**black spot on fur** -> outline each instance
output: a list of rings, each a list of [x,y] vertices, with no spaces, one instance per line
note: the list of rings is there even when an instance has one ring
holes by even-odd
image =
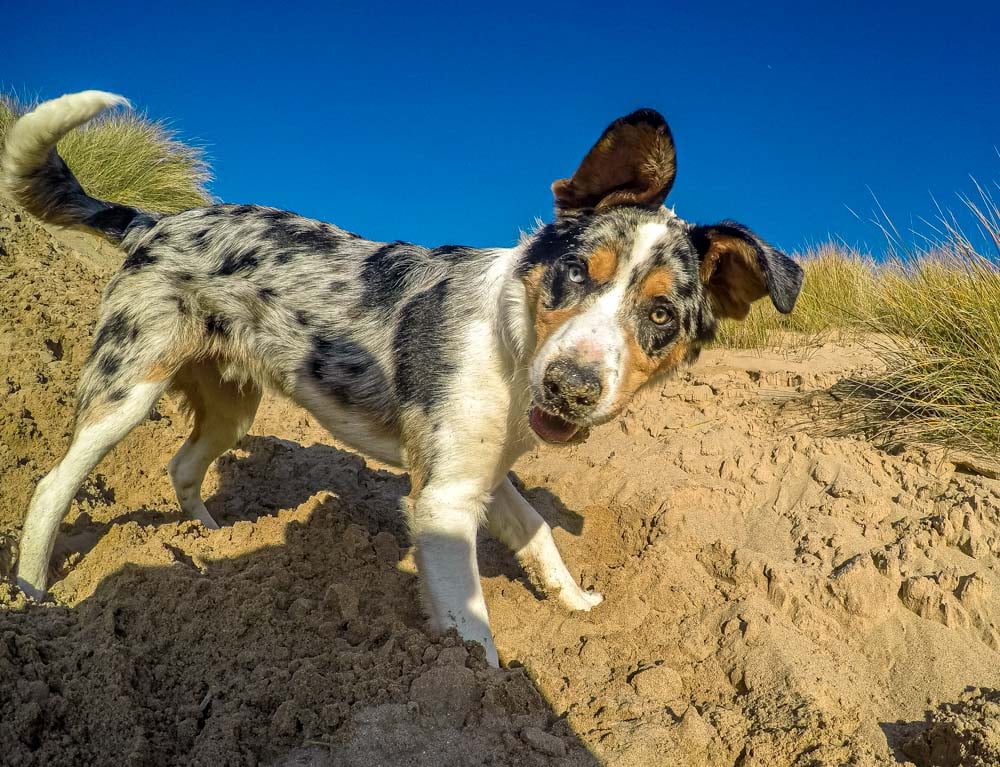
[[[559,219],[544,226],[531,241],[518,268],[518,275],[525,276],[534,267],[538,265],[549,266],[566,255],[575,251],[580,247],[582,233],[586,227],[585,219],[576,217],[560,217]]]
[[[158,257],[152,254],[148,246],[139,246],[126,258],[121,267],[121,272],[132,272],[137,271],[147,266],[157,263]]]
[[[213,273],[218,276],[231,276],[235,274],[249,274],[253,272],[259,264],[258,251],[254,248],[250,248],[239,252],[227,254],[219,268]]]
[[[349,340],[319,335],[313,337],[313,354],[310,361],[310,372],[313,377],[320,380],[324,378],[331,368],[336,368],[347,376],[353,378],[363,375],[374,361],[368,353],[358,344]]]
[[[206,228],[207,229],[201,229],[190,236],[190,244],[192,248],[200,250],[205,248],[209,239],[211,230]]]
[[[127,339],[135,340],[138,335],[138,328],[123,310],[112,314],[101,326],[94,340],[91,356],[95,354],[107,344],[122,345]]]
[[[112,354],[107,354],[101,359],[100,366],[100,372],[107,377],[112,377],[117,373],[121,365],[121,359],[118,355]]]
[[[295,318],[297,323],[303,326],[309,326],[311,323],[311,319],[310,315],[306,312],[302,310],[296,310],[295,314]]]
[[[384,373],[372,355],[363,347],[352,340],[320,334],[312,336],[312,349],[305,365],[307,374],[321,391],[345,405],[362,407],[378,415],[381,420],[388,423],[395,417],[395,406],[391,399],[389,387]]]
[[[671,247],[665,244],[659,244],[651,253],[648,262],[650,264],[650,268],[653,268],[667,264],[671,261]]]
[[[276,291],[269,287],[265,287],[258,290],[258,298],[265,303],[270,304],[277,295]]]
[[[179,283],[189,283],[194,279],[194,275],[189,272],[178,272],[174,274],[174,279]]]
[[[396,380],[395,385],[397,396],[402,404],[416,404],[428,411],[444,398],[444,382],[450,379],[455,366],[450,359],[448,341],[450,337],[445,308],[449,281],[445,279],[429,290],[418,295],[405,304],[400,313],[393,346],[396,363]]]
[[[429,257],[444,260],[452,263],[460,261],[468,257],[475,250],[464,246],[452,245],[446,245],[433,248],[429,252]]]
[[[397,241],[380,247],[365,259],[360,275],[363,286],[360,305],[367,309],[385,308],[389,310],[398,304],[404,292],[408,275],[421,259],[423,249],[417,246]]]
[[[318,226],[310,226],[299,236],[298,242],[308,248],[323,251],[329,251],[339,248],[344,233],[340,230],[326,224],[321,224]]]
[[[122,400],[128,395],[129,389],[119,387],[112,390],[108,395],[108,402],[117,402]]]
[[[328,252],[338,249],[345,232],[327,224],[321,224],[292,215],[277,217],[268,217],[266,212],[264,216],[269,225],[261,233],[262,238],[279,249],[276,261],[281,264],[287,263],[300,252]]]
[[[211,337],[217,337],[228,338],[230,331],[230,324],[229,320],[219,315],[212,314],[205,316],[204,324],[206,334]]]
[[[692,299],[695,295],[697,291],[697,284],[696,277],[689,276],[685,278],[677,280],[674,290],[679,298],[686,301]]]
[[[166,227],[160,227],[151,233],[147,240],[147,245],[169,245],[172,238],[172,233],[170,229]]]
[[[706,305],[701,305],[693,316],[695,324],[695,340],[700,343],[704,343],[711,342],[715,338],[717,327],[717,321],[710,309]]]
[[[338,297],[342,296],[351,289],[352,283],[348,281],[339,279],[331,280],[331,282],[328,289]]]
[[[260,209],[256,206],[243,204],[241,205],[234,205],[228,208],[228,212],[233,215],[242,216],[252,213]]]
[[[269,209],[261,212],[259,217],[270,223],[286,220],[295,217],[295,214],[289,211],[273,209]]]

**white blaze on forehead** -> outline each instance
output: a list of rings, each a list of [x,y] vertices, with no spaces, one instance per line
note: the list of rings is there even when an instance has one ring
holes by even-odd
[[[637,230],[629,262],[633,272],[642,268],[649,260],[653,252],[653,245],[667,233],[667,225],[660,223],[648,223],[640,226]],[[626,285],[629,275],[624,275]]]
[[[565,323],[548,338],[542,350],[536,356],[532,366],[532,381],[541,382],[548,364],[558,358],[569,357],[585,364],[590,363],[599,369],[602,382],[603,393],[593,415],[597,418],[605,416],[618,398],[618,388],[623,376],[623,367],[626,362],[626,336],[621,324],[620,310],[632,273],[643,268],[652,255],[654,246],[668,231],[664,223],[646,223],[637,228],[631,251],[627,259],[621,259],[617,275],[612,286],[586,311]]]

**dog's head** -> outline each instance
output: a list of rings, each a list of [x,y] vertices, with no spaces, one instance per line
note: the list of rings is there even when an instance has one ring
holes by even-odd
[[[753,302],[767,295],[780,312],[792,311],[804,277],[800,267],[742,225],[730,221],[704,226],[685,223],[662,205],[676,176],[675,146],[667,123],[656,111],[643,109],[613,122],[570,177],[553,183],[557,217],[528,240],[520,271],[534,325],[536,343],[530,368],[532,402],[530,421],[535,433],[548,442],[568,442],[585,435],[588,428],[616,416],[639,388],[694,358],[701,344],[713,338],[718,318],[745,318]]]

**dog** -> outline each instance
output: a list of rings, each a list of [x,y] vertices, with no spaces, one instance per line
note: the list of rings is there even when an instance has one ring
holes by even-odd
[[[590,610],[603,600],[599,593],[582,589],[566,568],[544,519],[523,499],[507,475],[516,458],[539,442],[562,445],[586,439],[591,428],[615,418],[635,393],[694,359],[722,318],[744,318],[753,302],[766,296],[785,314],[793,309],[804,275],[796,263],[737,222],[690,225],[663,205],[676,177],[676,150],[668,124],[656,110],[642,109],[611,122],[571,177],[552,183],[556,215],[511,248],[436,247],[370,241],[329,224],[263,206],[216,204],[167,215],[89,197],[54,147],[63,135],[126,99],[109,93],[88,90],[43,103],[9,128],[0,183],[14,200],[43,222],[92,231],[120,247],[126,258],[105,290],[92,348],[80,376],[74,435],[66,454],[39,483],[26,514],[16,578],[21,591],[37,601],[45,597],[47,569],[58,527],[81,483],[108,451],[144,420],[167,391],[179,393],[193,419],[193,431],[167,466],[182,511],[210,528],[217,528],[199,493],[208,466],[249,431],[264,389],[278,391],[309,411],[331,434],[357,450],[408,471],[412,488],[403,503],[412,535],[424,604],[433,631],[455,627],[463,638],[481,643],[491,665],[499,665],[477,569],[476,538],[482,522],[515,553],[543,591],[571,610]]]

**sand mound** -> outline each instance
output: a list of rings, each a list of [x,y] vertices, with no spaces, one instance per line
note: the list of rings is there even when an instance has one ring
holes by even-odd
[[[685,375],[643,395],[621,419],[597,430],[585,445],[528,454],[514,469],[526,495],[551,523],[568,564],[584,585],[602,590],[607,601],[591,614],[570,614],[538,596],[512,557],[496,541],[483,540],[479,562],[504,670],[487,669],[478,648],[449,635],[433,641],[423,631],[406,531],[396,507],[407,478],[336,445],[303,412],[278,399],[266,399],[252,433],[211,471],[205,494],[223,529],[210,532],[178,516],[164,465],[186,435],[185,423],[169,401],[102,464],[78,495],[56,546],[52,605],[28,606],[14,588],[0,580],[0,750],[5,764],[544,765],[767,765],[997,764],[997,698],[1000,674],[1000,482],[963,473],[937,453],[911,448],[893,456],[858,438],[822,434],[817,409],[804,396],[874,362],[859,348],[828,345],[806,360],[714,350]],[[8,207],[0,210],[0,577],[10,573],[23,512],[34,484],[67,445],[75,384],[102,287],[118,255],[80,235],[57,238]]]
[[[952,704],[943,704],[927,716],[929,727],[903,746],[903,751],[921,767],[993,767],[1000,764],[1000,690],[976,690],[964,694],[959,702]]]

